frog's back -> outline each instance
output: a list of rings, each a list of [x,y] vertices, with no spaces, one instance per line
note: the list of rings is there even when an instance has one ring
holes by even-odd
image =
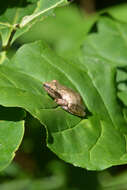
[[[71,89],[64,87],[66,88],[62,89],[62,97],[65,101],[66,99],[68,103],[69,101],[69,103],[77,105],[78,104],[79,105],[83,105],[83,102],[81,97],[79,93],[76,92]]]

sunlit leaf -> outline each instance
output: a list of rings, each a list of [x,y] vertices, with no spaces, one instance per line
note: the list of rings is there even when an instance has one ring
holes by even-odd
[[[24,131],[24,122],[22,121],[12,122],[14,121],[2,121],[1,119],[0,124],[0,170],[1,170],[8,166],[13,158],[14,158],[15,152],[18,148],[20,144],[23,137]]]

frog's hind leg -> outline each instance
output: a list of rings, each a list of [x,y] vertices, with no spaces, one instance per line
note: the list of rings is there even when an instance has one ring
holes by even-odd
[[[62,106],[63,108],[65,106],[66,108],[68,104],[67,104],[66,100],[60,99],[55,99],[55,101],[57,104]]]
[[[73,104],[69,104],[68,106],[69,112],[73,114],[78,116],[83,117],[85,116],[85,112],[83,108],[81,106]]]
[[[61,106],[64,110],[71,113],[68,109],[68,106]]]

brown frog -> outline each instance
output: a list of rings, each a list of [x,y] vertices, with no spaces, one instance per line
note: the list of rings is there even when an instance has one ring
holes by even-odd
[[[44,88],[50,96],[54,98],[56,103],[59,105],[65,110],[73,114],[78,116],[83,117],[85,116],[85,111],[84,111],[85,109],[82,98],[81,98],[80,94],[69,88],[60,84],[57,80],[52,80],[51,82],[47,82],[43,83]]]

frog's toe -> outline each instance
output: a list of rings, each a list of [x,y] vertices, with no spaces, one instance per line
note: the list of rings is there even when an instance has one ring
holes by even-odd
[[[67,111],[68,111],[68,107],[66,106],[62,106],[63,109]]]

